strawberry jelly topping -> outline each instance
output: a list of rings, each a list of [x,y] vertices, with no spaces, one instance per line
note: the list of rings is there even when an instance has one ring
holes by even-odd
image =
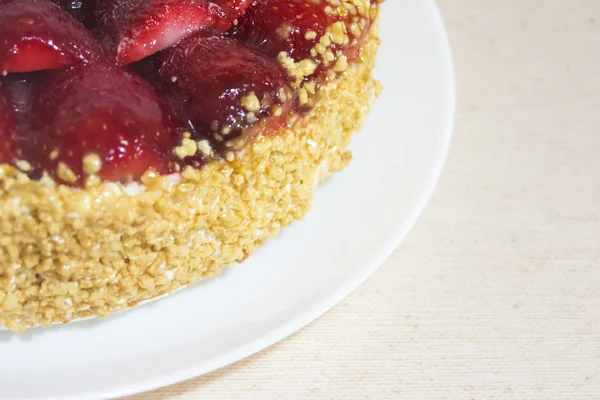
[[[324,6],[325,1],[287,0],[256,0],[255,3],[241,19],[233,31],[233,35],[248,46],[258,49],[268,55],[275,57],[281,52],[286,52],[288,56],[298,61],[310,58],[316,59],[323,55],[329,50],[333,52],[342,51],[348,58],[353,60],[358,56],[360,45],[369,26],[369,15],[370,9],[365,7],[342,8],[335,10],[330,6]]]
[[[245,10],[249,4],[249,0],[223,1],[189,0],[113,0],[111,1],[99,1],[95,9],[95,14],[99,24],[99,35],[105,38],[106,45],[114,55],[117,64],[125,65],[138,61],[159,51],[171,46],[192,33],[210,28],[215,28],[221,31],[227,31],[234,22]]]
[[[32,123],[33,137],[25,150],[30,159],[36,159],[42,169],[50,172],[60,181],[72,184],[81,183],[80,179],[84,174],[97,173],[101,179],[123,181],[138,179],[148,168],[153,167],[162,172],[167,172],[173,167],[170,163],[170,153],[177,144],[178,136],[175,121],[149,84],[126,70],[102,63],[96,63],[89,66],[80,66],[53,72],[45,79],[34,107]]]
[[[46,0],[0,0],[0,76],[12,72],[26,72],[67,67],[73,65],[91,62],[99,57],[101,53],[101,48],[84,27],[56,5]]]
[[[289,76],[276,61],[252,50],[231,39],[220,36],[207,36],[203,34],[197,34],[186,39],[164,52],[159,74],[174,106],[180,114],[187,120],[199,139],[205,138],[217,149],[224,151],[235,147],[235,140],[252,129],[259,121],[273,130],[284,124],[292,99]],[[280,93],[290,93],[289,98],[282,102]]]
[[[96,176],[103,180],[125,182],[137,179],[150,168],[164,174],[177,171],[184,165],[202,166],[209,159],[220,156],[228,159],[256,134],[278,130],[315,104],[319,84],[327,71],[343,72],[357,56],[373,16],[369,0],[128,0],[0,0],[0,164],[12,163],[35,178],[47,173],[60,183],[81,187],[88,176]]]

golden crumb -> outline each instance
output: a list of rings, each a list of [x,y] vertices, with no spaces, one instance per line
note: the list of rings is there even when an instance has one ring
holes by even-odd
[[[87,154],[83,159],[83,171],[89,175],[92,175],[97,173],[101,170],[102,166],[102,161],[100,157],[96,154]]]
[[[243,97],[242,96],[241,103],[242,105],[246,111],[255,112],[256,112],[260,111],[261,107],[261,105],[260,101],[256,95],[255,92],[250,92],[249,94]]]
[[[32,166],[31,165],[28,161],[24,160],[16,160],[15,163],[16,167],[20,169],[21,171],[28,172],[32,170]]]
[[[59,162],[56,172],[58,177],[59,178],[65,182],[73,183],[77,181],[77,176],[75,173],[69,166],[62,162]]]
[[[288,24],[284,24],[276,30],[276,32],[281,39],[285,40],[289,38],[293,30],[292,26]]]
[[[213,151],[210,144],[208,140],[202,140],[197,142],[197,148],[202,152],[205,157],[212,155]]]
[[[349,65],[348,64],[346,56],[342,56],[337,59],[337,60],[333,68],[334,71],[340,73],[338,72],[343,72],[347,70]]]
[[[308,40],[312,40],[316,39],[317,35],[317,33],[315,31],[309,30],[305,33],[305,39]]]
[[[281,106],[277,105],[273,107],[272,112],[275,117],[278,117],[282,115],[282,110]]]
[[[301,88],[298,93],[299,95],[299,100],[301,105],[304,105],[308,103],[308,93],[306,89],[305,88]]]
[[[195,141],[185,136],[181,141],[179,146],[175,148],[174,152],[175,152],[176,156],[182,159],[187,158],[185,157],[191,156],[190,157],[195,155],[197,151],[197,145]]]

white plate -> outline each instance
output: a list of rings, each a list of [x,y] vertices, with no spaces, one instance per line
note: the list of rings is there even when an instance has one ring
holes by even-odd
[[[349,168],[329,181],[318,190],[314,208],[304,222],[295,224],[242,265],[236,266],[217,279],[204,282],[165,299],[105,320],[92,320],[46,330],[36,329],[19,336],[0,331],[0,399],[91,399],[117,397],[167,385],[212,371],[250,355],[297,331],[333,306],[365,280],[386,258],[409,230],[426,204],[442,168],[451,136],[454,108],[454,83],[450,50],[440,16],[431,0],[391,0],[383,5],[381,35],[383,39],[377,72],[386,87],[363,131],[354,141],[355,159]]]

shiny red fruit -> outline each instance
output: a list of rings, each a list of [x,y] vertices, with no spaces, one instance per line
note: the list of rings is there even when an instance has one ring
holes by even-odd
[[[172,152],[178,141],[178,135],[172,116],[147,82],[127,71],[106,64],[95,64],[88,66],[80,66],[51,73],[40,88],[40,95],[34,106],[32,126],[33,137],[27,148],[29,159],[33,160],[44,170],[50,173],[60,181],[72,184],[80,184],[84,173],[95,173],[84,168],[84,161],[89,154],[102,163],[97,175],[105,180],[125,182],[139,178],[149,167],[165,172],[171,167]],[[66,165],[76,178],[64,175]]]
[[[240,20],[238,25],[233,29],[233,36],[249,46],[274,57],[283,51],[297,61],[310,58],[318,58],[321,54],[313,50],[317,44],[324,43],[324,47],[334,53],[340,49],[349,59],[357,58],[361,43],[369,26],[368,9],[354,7],[352,12],[342,5],[335,6],[330,1],[284,0],[256,0]],[[337,21],[343,23],[338,27],[343,29],[343,36],[339,29],[335,30],[335,34],[331,34],[331,29]],[[328,37],[321,42],[324,35]]]
[[[87,63],[100,57],[102,53],[100,46],[95,42],[90,33],[67,13],[54,4],[47,0],[0,0],[0,74],[5,75],[12,72],[26,72],[60,68]]]
[[[95,13],[99,23],[98,34],[105,37],[105,44],[113,54],[118,65],[126,65],[140,60],[172,45],[193,33],[198,31],[214,28],[224,31],[230,28],[236,18],[244,12],[252,0],[225,0],[217,1],[195,0],[97,0],[97,5]]]
[[[283,124],[295,102],[291,93],[288,76],[276,61],[248,48],[232,39],[217,35],[197,34],[186,39],[164,52],[162,65],[158,73],[174,106],[196,131],[209,139],[216,148],[226,150],[228,142],[245,134],[251,133],[251,128],[261,123],[264,130],[275,129]]]

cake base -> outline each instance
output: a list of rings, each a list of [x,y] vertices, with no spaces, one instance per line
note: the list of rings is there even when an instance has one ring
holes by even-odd
[[[322,86],[316,106],[288,129],[281,130],[274,136],[259,137],[244,148],[233,161],[215,161],[198,170],[188,167],[176,176],[163,176],[147,173],[138,184],[101,183],[80,189],[59,185],[48,179],[33,181],[10,166],[0,166],[0,325],[17,332],[36,326],[43,326],[96,316],[104,317],[188,286],[204,278],[216,276],[225,267],[243,261],[267,240],[276,236],[281,228],[303,218],[309,209],[316,186],[329,175],[342,170],[352,158],[348,149],[353,133],[361,128],[364,118],[381,88],[371,75],[379,42],[376,23],[363,46],[360,59],[341,75]]]

